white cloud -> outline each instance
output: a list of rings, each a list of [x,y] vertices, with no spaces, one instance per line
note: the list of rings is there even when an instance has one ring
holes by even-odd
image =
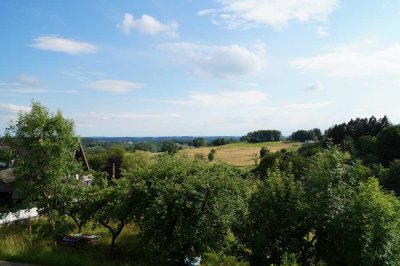
[[[301,22],[305,22],[311,20],[325,21],[333,10],[336,8],[338,0],[249,0],[245,1],[241,0],[218,0],[222,7],[218,9],[199,10],[198,15],[203,16],[210,16],[213,23],[226,26],[231,29],[240,28],[245,28],[257,26],[271,26],[275,29],[280,29],[288,24],[289,20],[296,20]]]
[[[253,90],[248,91],[223,91],[215,93],[191,93],[186,100],[178,101],[169,101],[169,102],[178,104],[194,106],[204,106],[223,107],[227,107],[232,106],[236,107],[245,106],[251,106],[263,104],[267,100],[267,96],[264,92]]]
[[[17,81],[20,83],[28,85],[36,85],[40,83],[39,79],[33,76],[28,75],[24,74],[22,74],[17,77]]]
[[[318,36],[323,37],[328,36],[329,34],[328,29],[327,27],[323,27],[321,26],[317,28],[317,32]]]
[[[256,106],[252,109],[268,111],[285,111],[283,110],[291,111],[295,110],[296,111],[305,110],[316,109],[328,106],[334,104],[334,101],[323,101],[325,102],[309,103],[296,103],[278,106]]]
[[[312,103],[301,103],[285,105],[285,106],[276,107],[277,110],[287,109],[294,110],[301,110],[316,109],[328,106],[333,104],[335,102],[331,101],[324,101],[326,102]]]
[[[322,90],[324,88],[323,84],[319,81],[315,81],[317,82],[314,82],[308,85],[303,89],[306,91],[315,91]]]
[[[38,88],[34,88],[22,87],[24,88],[17,87],[19,88],[4,89],[0,88],[0,92],[14,94],[31,94],[44,93],[48,91],[48,90]]]
[[[144,86],[143,85],[143,84],[138,83],[124,80],[98,80],[87,84],[87,88],[88,87],[95,90],[112,92],[117,93],[122,93],[127,92],[131,90],[138,89]]]
[[[170,37],[178,37],[178,31],[177,33],[179,27],[178,23],[174,22],[166,23],[165,24],[160,22],[156,19],[150,15],[144,14],[139,19],[135,19],[133,15],[129,13],[125,13],[122,23],[118,25],[119,29],[126,34],[130,34],[131,30],[136,30],[142,33],[150,35],[157,35],[163,33],[167,34]]]
[[[19,86],[23,85],[18,82],[0,82],[0,86],[8,86],[6,87],[13,86]]]
[[[127,119],[130,120],[154,119],[167,118],[176,118],[180,117],[180,115],[175,113],[151,113],[129,112],[119,112],[111,113],[113,112],[107,113],[91,112],[83,116],[83,117],[91,119],[93,118],[103,120]]]
[[[8,113],[14,114],[20,112],[28,112],[32,109],[28,106],[24,106],[12,104],[6,103],[0,103],[0,110],[2,110]]]
[[[355,44],[334,48],[324,53],[315,56],[298,58],[290,61],[291,65],[303,71],[316,72],[339,77],[369,76],[386,75],[398,75],[400,72],[400,43],[393,44],[385,48],[377,49],[372,49],[369,47],[372,42],[361,42]]]
[[[98,48],[94,45],[89,43],[77,41],[76,40],[63,38],[56,35],[46,35],[48,36],[43,36],[35,38],[30,46],[38,49],[71,54],[73,55],[87,53],[93,53],[97,52]]]
[[[261,72],[264,68],[264,58],[265,50],[263,45],[257,45],[253,51],[235,44],[224,46],[201,45],[184,42],[179,42],[175,43],[172,43],[160,45],[160,48],[168,51],[174,54],[174,60],[186,65],[189,65],[191,69],[191,74],[204,77],[227,78],[239,75],[251,74]]]
[[[110,134],[115,136],[115,129],[118,128],[124,132],[131,130],[138,130],[136,123],[131,123],[137,121],[138,121],[147,125],[140,128],[140,130],[146,131],[146,128],[149,127],[155,126],[155,130],[159,130],[159,125],[166,122],[175,121],[181,116],[176,113],[155,113],[133,112],[108,112],[104,113],[100,112],[89,112],[84,114],[78,114],[72,115],[80,128],[96,128],[96,135],[103,131],[107,131],[108,129],[112,129]],[[108,127],[104,127],[105,122],[107,121]],[[126,134],[133,134],[132,133],[123,133]]]

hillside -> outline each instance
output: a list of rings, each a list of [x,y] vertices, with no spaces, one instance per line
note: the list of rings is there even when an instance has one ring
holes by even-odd
[[[297,150],[303,143],[297,142],[271,142],[253,143],[240,142],[214,147],[205,147],[186,149],[180,152],[183,153],[187,153],[190,158],[194,158],[196,154],[202,154],[207,158],[208,153],[213,149],[217,150],[216,154],[215,161],[219,160],[225,162],[230,165],[236,166],[243,167],[251,166],[255,164],[255,160],[259,159],[259,152],[262,147],[266,147],[272,152],[278,151],[284,149],[291,151]]]

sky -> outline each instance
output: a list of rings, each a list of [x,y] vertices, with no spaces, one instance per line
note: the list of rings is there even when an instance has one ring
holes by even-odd
[[[388,115],[391,123],[400,124],[400,0],[394,0],[200,0],[102,1],[98,0],[63,1],[0,1],[0,133],[16,118],[19,112],[29,111],[32,100],[38,101],[52,112],[60,109],[65,117],[74,120],[76,133],[81,136],[189,136],[243,135],[250,131],[262,129],[279,129],[286,136],[299,129],[320,128],[324,130],[337,123],[346,122],[352,118]]]

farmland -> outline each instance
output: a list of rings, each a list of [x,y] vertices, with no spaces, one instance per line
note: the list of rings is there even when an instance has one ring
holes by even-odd
[[[272,142],[252,143],[240,142],[214,147],[205,147],[186,149],[180,152],[187,154],[190,158],[194,158],[196,154],[202,154],[206,158],[211,149],[216,149],[216,154],[215,161],[222,161],[228,164],[233,166],[244,167],[251,166],[255,165],[255,161],[259,160],[259,152],[262,146],[268,148],[271,152],[275,152],[285,148],[288,151],[294,151],[298,149],[303,143],[297,142]]]

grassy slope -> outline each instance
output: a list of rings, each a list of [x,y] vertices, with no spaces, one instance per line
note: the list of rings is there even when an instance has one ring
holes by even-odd
[[[272,152],[278,151],[282,149],[286,149],[289,151],[293,151],[298,149],[302,143],[298,142],[273,142],[253,143],[240,142],[214,147],[205,147],[189,149],[182,151],[183,153],[187,153],[189,157],[193,158],[197,154],[203,154],[206,159],[208,154],[213,148],[217,151],[215,159],[216,161],[220,160],[230,165],[242,167],[251,166],[255,164],[255,160],[259,159],[259,152],[262,147],[266,147]]]

